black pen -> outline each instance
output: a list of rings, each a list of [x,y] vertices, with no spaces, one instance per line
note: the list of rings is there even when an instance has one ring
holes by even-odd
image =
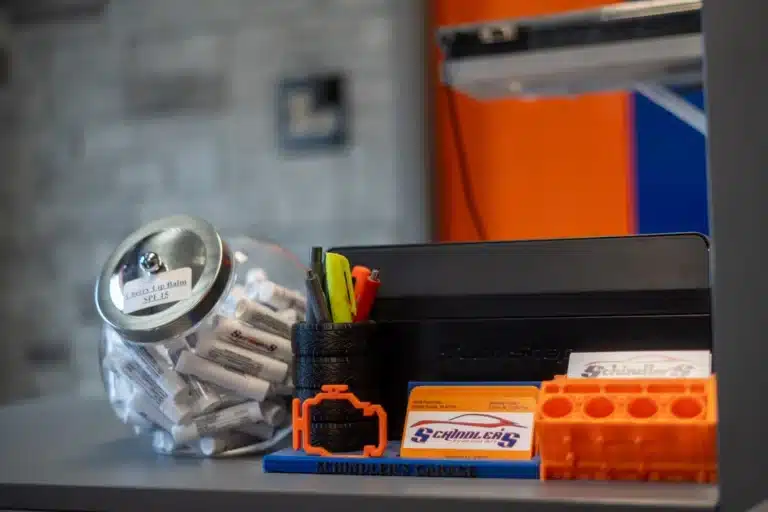
[[[305,322],[308,324],[317,324],[317,319],[314,313],[313,302],[312,298],[314,293],[311,283],[308,279],[305,284],[307,306],[305,314]],[[308,273],[312,272],[310,269]]]
[[[322,247],[312,247],[311,252],[310,267],[313,272],[317,276],[321,283],[324,281],[324,271],[323,264],[324,252]]]
[[[319,281],[321,286],[321,289],[324,293],[322,297],[329,311],[330,311],[330,306],[328,300],[328,295],[324,264],[324,252],[322,247],[314,246],[311,250],[310,267]],[[330,322],[330,315],[329,320]]]
[[[315,322],[320,323],[331,322],[331,315],[322,285],[314,271],[310,269],[307,272],[307,277],[306,281],[307,287],[309,308],[313,313]]]

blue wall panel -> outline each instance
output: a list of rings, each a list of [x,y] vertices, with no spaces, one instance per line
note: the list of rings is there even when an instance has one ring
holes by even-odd
[[[641,95],[635,94],[633,100],[635,128],[635,179],[637,232],[642,234],[696,231],[709,234],[708,220],[705,137]],[[685,93],[686,98],[701,107],[703,103],[703,95],[701,91]]]

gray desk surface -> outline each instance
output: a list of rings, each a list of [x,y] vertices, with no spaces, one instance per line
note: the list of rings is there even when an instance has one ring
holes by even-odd
[[[215,460],[177,459],[154,455],[147,444],[133,437],[112,415],[107,403],[98,400],[58,399],[0,408],[0,509],[73,511],[174,510],[192,511],[219,509],[223,512],[257,508],[261,510],[354,510],[398,512],[421,511],[428,505],[439,507],[443,512],[466,511],[472,506],[481,506],[483,511],[510,510],[647,510],[714,510],[718,492],[714,487],[686,485],[519,481],[263,474],[260,459]]]

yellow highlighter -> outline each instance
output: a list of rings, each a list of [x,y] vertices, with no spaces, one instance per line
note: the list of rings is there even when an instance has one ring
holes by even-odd
[[[332,319],[334,323],[348,323],[352,322],[356,311],[356,304],[350,266],[349,262],[346,257],[339,254],[328,252],[325,256],[325,274],[329,305],[331,310]]]

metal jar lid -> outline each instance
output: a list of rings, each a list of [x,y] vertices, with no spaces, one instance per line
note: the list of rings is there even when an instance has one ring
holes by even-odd
[[[128,340],[139,343],[153,343],[181,336],[200,323],[213,309],[227,291],[233,272],[231,250],[222,240],[215,228],[205,221],[187,216],[173,216],[149,223],[128,236],[109,257],[96,284],[95,297],[97,309],[103,320]]]

